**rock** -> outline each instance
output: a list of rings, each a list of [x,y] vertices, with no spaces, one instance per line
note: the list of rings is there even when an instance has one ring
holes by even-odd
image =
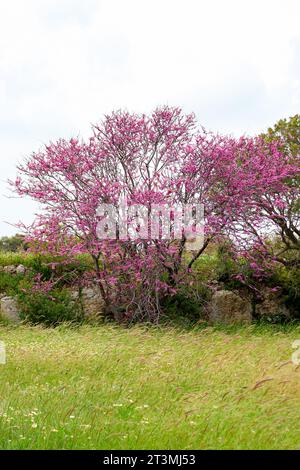
[[[77,301],[79,297],[79,293],[78,290],[71,290],[70,292],[70,296],[72,301]]]
[[[4,266],[3,270],[5,273],[14,274],[16,273],[16,266],[12,265],[7,265],[9,266]]]
[[[70,293],[71,301],[75,303],[81,303],[83,310],[84,318],[94,320],[102,316],[104,303],[101,295],[96,286],[92,286],[88,287],[84,287],[81,292],[81,295],[79,295],[79,291],[71,288]]]
[[[16,299],[12,297],[11,297],[6,296],[1,298],[0,303],[0,313],[2,318],[10,321],[15,323],[20,321],[20,318],[19,311]]]
[[[0,266],[0,272],[4,272],[10,274],[21,274],[23,275],[31,271],[30,269],[25,267],[25,266],[21,264],[17,266],[14,265]]]
[[[16,270],[16,274],[25,274],[26,270],[25,266],[21,264],[17,266]]]
[[[210,322],[215,323],[233,324],[236,323],[250,323],[252,319],[252,310],[251,303],[247,300],[240,297],[239,295],[232,291],[223,290],[219,290],[214,292],[210,301],[207,308],[209,319]]]
[[[289,309],[285,305],[283,300],[278,294],[273,292],[268,288],[264,293],[264,298],[262,302],[256,304],[255,309],[255,313],[256,317],[262,317],[266,318],[271,319],[277,316],[289,318],[291,315]]]
[[[86,287],[82,289],[82,296],[86,299],[91,299],[98,296],[99,294],[96,290],[95,288],[87,287]]]
[[[99,290],[95,287],[86,287],[82,289],[82,304],[85,317],[89,319],[96,319],[102,315],[103,311],[104,302],[101,295]]]

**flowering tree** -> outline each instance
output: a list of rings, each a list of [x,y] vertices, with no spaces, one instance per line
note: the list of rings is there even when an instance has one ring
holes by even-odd
[[[44,210],[29,230],[29,239],[33,240],[39,251],[44,250],[70,258],[79,253],[89,253],[94,265],[94,277],[106,305],[106,312],[118,318],[145,318],[155,321],[159,316],[161,296],[174,293],[179,283],[184,281],[196,261],[212,240],[227,232],[240,243],[251,231],[245,218],[245,212],[253,227],[262,222],[263,216],[258,205],[259,199],[270,188],[276,194],[285,189],[284,181],[293,171],[274,144],[267,144],[261,139],[235,139],[207,133],[202,129],[197,130],[194,115],[184,115],[180,109],[164,107],[155,111],[149,116],[132,114],[120,111],[105,117],[101,123],[93,127],[93,136],[86,142],[73,139],[49,144],[41,151],[32,155],[19,169],[19,175],[13,185],[19,195],[31,197],[43,205]],[[185,252],[187,237],[183,230],[179,239],[169,239],[153,233],[146,227],[147,237],[141,235],[141,226],[137,226],[134,235],[125,239],[119,236],[103,239],[98,236],[99,223],[104,220],[104,214],[99,214],[99,204],[109,204],[117,210],[125,196],[130,207],[137,204],[144,207],[150,218],[154,205],[162,205],[168,208],[189,204],[194,205],[205,204],[205,230],[203,244],[188,256]],[[169,212],[174,225],[178,216],[173,209]],[[116,234],[121,229],[116,220]]]
[[[300,215],[299,208],[300,188],[299,184],[300,166],[300,155],[292,156],[283,151],[282,141],[273,139],[264,143],[264,138],[260,137],[262,151],[255,149],[242,163],[241,178],[245,187],[248,187],[248,201],[237,220],[239,229],[235,231],[239,239],[240,245],[245,248],[244,255],[249,260],[252,270],[258,279],[262,279],[265,273],[274,271],[274,263],[281,263],[287,266],[299,263],[300,239]]]
[[[297,263],[299,266],[300,260],[300,115],[296,115],[288,119],[283,119],[278,121],[273,128],[269,128],[268,133],[262,136],[268,142],[276,142],[280,147],[281,151],[293,166],[295,170],[287,181],[285,191],[280,194],[273,194],[273,198],[268,200],[268,214],[273,213],[272,222],[275,227],[281,241],[281,249],[276,259],[286,265]],[[273,208],[269,209],[272,203]]]
[[[299,200],[299,176],[300,172],[299,157],[296,153],[291,159],[291,154],[284,151],[282,139],[266,139],[265,135],[256,139],[242,139],[246,146],[237,162],[239,166],[239,187],[243,189],[243,208],[237,215],[236,220],[230,228],[231,237],[235,242],[235,248],[232,252],[232,257],[238,261],[239,271],[234,277],[248,287],[254,298],[259,299],[263,298],[264,292],[261,287],[263,283],[269,282],[281,264],[286,267],[299,266],[300,235]]]

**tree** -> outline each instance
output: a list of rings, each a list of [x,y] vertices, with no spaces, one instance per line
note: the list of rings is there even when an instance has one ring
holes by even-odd
[[[277,140],[282,142],[284,150],[286,154],[292,157],[298,157],[300,153],[300,115],[296,114],[288,119],[282,119],[277,122],[273,127],[269,128],[267,134],[264,135],[266,139],[273,140]]]
[[[280,120],[275,124],[273,128],[269,128],[267,133],[262,135],[266,142],[271,143],[276,143],[280,148],[281,152],[294,168],[289,178],[286,179],[284,189],[280,194],[275,191],[262,197],[260,203],[260,207],[263,212],[265,217],[269,222],[281,241],[281,245],[277,243],[272,245],[274,259],[286,265],[300,263],[300,115],[296,115],[287,119]]]
[[[0,251],[9,252],[16,252],[23,249],[27,249],[26,245],[24,242],[24,235],[20,234],[16,234],[16,235],[9,237],[2,237],[0,240]]]
[[[43,205],[44,211],[29,229],[29,236],[35,243],[38,250],[50,251],[70,258],[78,253],[89,253],[95,265],[93,275],[105,302],[107,314],[112,314],[117,318],[158,320],[161,298],[167,294],[173,294],[180,283],[185,282],[195,262],[211,242],[227,232],[240,243],[242,238],[249,235],[249,226],[244,223],[243,214],[247,211],[254,227],[256,219],[259,223],[262,218],[258,204],[259,197],[270,190],[277,194],[286,189],[284,181],[294,170],[282,156],[276,143],[267,143],[261,138],[238,139],[212,134],[196,128],[194,115],[184,115],[180,109],[164,107],[156,110],[149,116],[119,111],[105,117],[101,123],[93,127],[93,134],[87,142],[74,139],[51,143],[38,153],[34,153],[19,169],[19,174],[13,185],[19,196],[29,196]],[[153,206],[160,204],[170,210],[173,230],[175,213],[171,208],[189,204],[193,206],[205,204],[205,229],[203,245],[189,256],[185,252],[187,233],[182,232],[179,240],[165,239],[148,230],[146,238],[140,234],[141,226],[137,223],[133,237],[99,240],[98,232],[99,222],[104,221],[104,213],[99,217],[98,204],[110,204],[115,208],[117,233],[120,228],[118,224],[118,213],[121,201],[126,196],[129,208],[138,204],[144,207],[149,217],[153,216]]]

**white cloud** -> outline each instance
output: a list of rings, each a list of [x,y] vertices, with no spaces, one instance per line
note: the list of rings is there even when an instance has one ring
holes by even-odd
[[[137,111],[149,111],[159,104],[180,105],[187,111],[195,110],[201,123],[214,130],[236,134],[258,132],[282,117],[298,113],[300,104],[300,5],[298,0],[273,1],[201,0],[153,0],[149,2],[138,0],[26,0],[0,0],[0,150],[1,194],[7,193],[5,180],[14,175],[16,162],[48,140],[88,133],[90,123],[98,120],[103,113],[122,107]],[[33,205],[25,201],[9,200],[1,196],[0,221],[32,220]],[[0,222],[0,234],[11,233],[15,230]]]

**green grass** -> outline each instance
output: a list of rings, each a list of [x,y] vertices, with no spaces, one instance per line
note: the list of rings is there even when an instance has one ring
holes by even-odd
[[[300,337],[300,327],[292,326],[286,328],[253,326],[227,329],[202,328],[197,330],[185,331],[169,327],[159,328],[134,327],[127,329],[111,325],[48,329],[24,326],[0,326],[0,339],[6,343],[8,364],[0,366],[0,449],[300,449],[300,370],[290,362],[292,341]]]
[[[30,268],[32,264],[37,257],[33,254],[29,253],[15,252],[17,253],[9,252],[0,252],[0,266],[16,265],[22,264]]]
[[[0,252],[0,266],[17,265],[21,264],[29,268],[37,268],[40,263],[48,264],[55,261],[57,262],[62,260],[63,258],[58,256],[56,257],[50,254],[36,254],[29,252]],[[89,267],[93,266],[89,256],[85,254],[76,255],[75,259],[78,264],[82,263],[82,266]]]

